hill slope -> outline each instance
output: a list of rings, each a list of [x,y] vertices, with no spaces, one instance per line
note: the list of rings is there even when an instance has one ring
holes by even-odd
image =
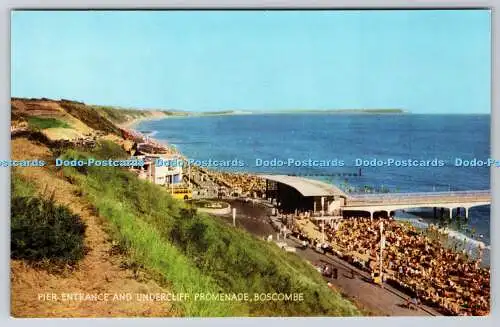
[[[17,316],[247,316],[347,316],[361,314],[357,308],[338,293],[328,288],[324,280],[314,268],[294,254],[285,253],[275,245],[256,238],[245,232],[227,225],[207,215],[198,213],[183,202],[174,199],[161,187],[137,179],[135,175],[123,169],[108,167],[54,167],[55,157],[70,159],[89,157],[102,158],[127,158],[127,154],[121,146],[120,129],[115,122],[144,117],[143,113],[95,108],[81,103],[67,101],[12,99],[13,119],[32,121],[28,134],[12,139],[13,159],[43,158],[50,164],[42,168],[15,168],[14,173],[36,188],[37,197],[50,197],[45,188],[55,191],[55,200],[81,216],[89,226],[84,239],[90,250],[79,264],[61,274],[55,274],[18,260],[12,260],[12,289],[13,313]],[[50,293],[72,292],[93,293],[100,292],[142,294],[172,292],[178,294],[188,294],[188,298],[181,302],[161,301],[133,301],[122,303],[103,303],[47,301],[35,301],[39,290]],[[40,133],[45,134],[52,128],[66,129],[80,135],[88,131],[96,137],[96,146],[90,149],[71,147],[62,149],[53,147],[50,138],[34,137]],[[227,294],[248,293],[251,298],[256,294],[302,294],[301,301],[281,301],[271,300],[245,301],[195,300],[195,294]],[[158,114],[150,112],[144,115],[153,116]],[[35,127],[33,117],[39,118]]]

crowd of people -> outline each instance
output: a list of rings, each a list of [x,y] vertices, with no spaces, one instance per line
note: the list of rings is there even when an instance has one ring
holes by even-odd
[[[253,197],[260,197],[264,194],[266,185],[265,180],[255,175],[245,173],[233,172],[227,172],[211,170],[207,170],[207,173],[210,178],[222,187],[228,190],[229,195],[235,195]]]
[[[448,314],[457,315],[487,315],[490,309],[490,270],[480,265],[481,258],[469,258],[466,253],[457,252],[446,247],[438,240],[430,238],[427,234],[408,224],[401,223],[391,218],[382,219],[385,244],[380,252],[381,240],[380,220],[361,217],[344,218],[324,223],[314,220],[313,213],[307,212],[299,215],[290,214],[284,215],[279,214],[279,218],[290,228],[291,234],[300,239],[303,243],[320,249],[325,252],[329,251],[362,265],[365,270],[372,272],[379,271],[379,264],[381,260],[384,280],[396,283],[401,287],[413,293],[413,296],[423,302],[440,308]],[[260,197],[264,194],[266,186],[265,180],[254,175],[243,173],[217,171],[200,168],[200,182],[210,179],[214,184],[227,191],[228,195],[236,195],[252,197]],[[126,130],[127,136],[164,151],[171,152],[176,151],[134,130]],[[304,221],[313,222],[316,229],[315,233],[305,229]],[[380,261],[381,252],[383,257]]]
[[[236,172],[225,172],[196,166],[192,164],[192,170],[191,181],[195,187],[197,195],[210,197],[217,196],[231,196],[262,197],[265,192],[266,184],[264,179],[252,174]],[[185,160],[188,160],[183,156],[174,148],[159,142],[150,137],[132,129],[121,128],[123,138],[135,142],[135,152],[170,154],[175,155]]]
[[[419,231],[413,226],[390,219],[383,219],[383,232],[385,240],[382,253],[383,279],[410,292],[423,303],[432,305],[451,315],[485,315],[489,313],[490,303],[490,270],[480,265],[481,257],[473,258],[464,253],[454,251],[442,245],[440,241],[432,238],[424,231]],[[304,225],[300,223],[304,216],[293,218],[292,234],[314,246],[340,254],[346,258],[354,259],[362,263],[364,269],[371,272],[379,272],[381,236],[379,219],[362,218],[356,217],[346,218],[325,224],[315,221],[317,233],[313,234],[304,230]],[[290,222],[290,217],[284,216],[285,221]],[[324,229],[324,239],[317,236],[322,234]]]
[[[388,218],[383,220],[385,243],[382,260],[384,277],[413,292],[415,296],[425,303],[432,304],[441,308],[451,315],[484,315],[489,313],[490,301],[490,270],[480,266],[480,258],[474,259],[445,247],[437,240],[432,239],[412,226]],[[380,256],[380,220],[356,217],[346,218],[325,224],[309,219],[314,215],[310,213],[280,215],[281,220],[291,227],[291,233],[307,244],[348,257],[362,263],[365,269],[372,272],[379,269]],[[231,193],[248,196],[261,196],[265,191],[265,180],[254,175],[242,173],[216,171],[207,169],[202,172],[210,179]],[[130,137],[166,151],[174,150],[136,131],[126,130]],[[318,237],[318,233],[311,235],[310,231],[305,231],[300,223],[304,219],[315,222],[318,231],[324,232],[324,237]]]

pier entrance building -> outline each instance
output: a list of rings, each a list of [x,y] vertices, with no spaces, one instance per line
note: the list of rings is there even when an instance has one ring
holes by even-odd
[[[266,198],[270,199],[284,212],[305,211],[322,212],[330,215],[340,211],[340,209],[346,202],[347,194],[334,185],[324,182],[305,178],[297,176],[281,175],[261,175],[266,181]]]
[[[428,207],[447,211],[451,219],[454,209],[457,215],[463,213],[467,219],[469,208],[491,204],[491,195],[489,190],[458,191],[446,192],[366,194],[359,195],[347,194],[335,185],[302,177],[285,175],[259,175],[266,180],[266,198],[271,199],[284,213],[290,213],[297,210],[319,212],[330,218],[346,212],[366,212],[372,219],[375,213],[381,213],[386,216],[390,216],[392,211],[415,208],[424,208]]]

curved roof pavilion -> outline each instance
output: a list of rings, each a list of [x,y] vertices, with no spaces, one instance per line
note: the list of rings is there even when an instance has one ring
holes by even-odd
[[[302,177],[298,176],[282,175],[259,175],[259,177],[272,181],[284,184],[289,186],[295,189],[305,197],[334,196],[338,196],[347,197],[346,193],[336,186],[328,183],[316,180],[309,179]]]

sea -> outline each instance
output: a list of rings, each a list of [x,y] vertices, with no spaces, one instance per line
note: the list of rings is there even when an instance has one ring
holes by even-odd
[[[141,122],[135,129],[150,133],[156,139],[174,146],[190,159],[219,170],[277,174],[293,174],[332,183],[352,193],[426,192],[484,190],[490,190],[490,167],[477,165],[479,161],[484,162],[490,158],[490,115],[350,114],[314,113],[274,114],[252,114],[179,117]],[[484,263],[489,263],[490,231],[490,206],[480,206],[469,209],[469,219],[454,220],[447,228],[451,237],[464,243],[464,248],[471,252],[481,244],[485,246]],[[430,208],[396,211],[396,217],[423,228],[431,224],[438,224]]]

